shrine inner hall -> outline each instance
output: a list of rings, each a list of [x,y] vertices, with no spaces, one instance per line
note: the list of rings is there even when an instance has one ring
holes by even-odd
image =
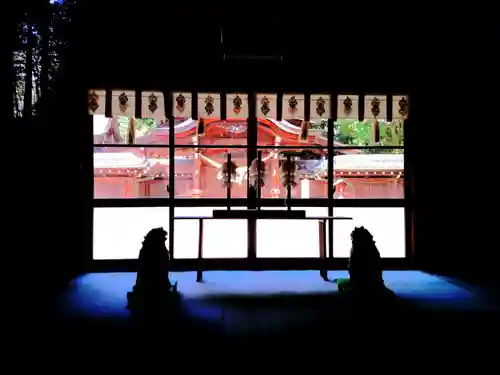
[[[178,261],[198,258],[200,238],[199,220],[176,220],[185,217],[211,217],[214,210],[235,210],[242,209],[304,211],[308,217],[350,217],[346,221],[328,220],[325,227],[325,257],[331,259],[347,259],[350,249],[350,233],[355,226],[364,226],[372,232],[383,258],[406,260],[411,252],[411,212],[407,203],[411,191],[408,185],[408,171],[404,162],[404,131],[409,122],[410,97],[403,94],[391,94],[269,93],[174,92],[101,89],[90,89],[88,95],[89,127],[93,129],[93,259],[97,261],[136,259],[143,236],[150,228],[162,226],[170,233],[169,247]],[[203,259],[319,259],[321,238],[318,234],[318,220],[287,220],[235,219],[205,221],[202,229]]]

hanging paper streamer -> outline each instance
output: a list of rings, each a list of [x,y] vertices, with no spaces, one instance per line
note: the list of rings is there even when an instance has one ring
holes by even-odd
[[[236,118],[247,119],[249,114],[248,109],[248,95],[246,94],[234,93],[236,94],[228,93],[226,96],[226,114],[227,118]]]
[[[231,161],[230,163],[226,162],[223,164],[219,171],[217,179],[222,180],[224,188],[225,187],[231,187],[233,182],[236,182],[237,178],[237,171],[236,173],[237,165],[233,162]]]
[[[199,93],[198,96],[198,112],[199,118],[221,118],[220,105],[220,94],[214,93]]]
[[[317,120],[326,120],[331,117],[330,110],[331,104],[331,95],[327,94],[317,95],[319,94],[315,94],[310,97],[310,121]]]
[[[387,116],[387,97],[380,95],[365,95],[364,111],[364,115],[365,119],[376,119],[385,120]]]
[[[287,120],[294,119],[302,120],[304,117],[304,95],[298,94],[283,94],[283,113],[282,117]]]
[[[281,169],[282,185],[285,187],[294,187],[297,185],[296,180],[296,165],[295,161],[291,158],[286,158],[282,160],[281,161]]]
[[[205,135],[205,120],[202,118],[201,117],[198,121],[197,126],[197,137],[200,137]]]
[[[130,144],[130,145],[135,143],[135,121],[133,117],[132,116],[129,120],[129,123],[127,137],[127,143]]]
[[[88,91],[88,113],[91,115],[105,115],[106,98],[106,94],[105,90],[92,90],[94,89]]]
[[[373,123],[372,130],[372,143],[373,145],[377,145],[380,144],[380,127],[379,120],[377,119],[375,119]]]
[[[358,120],[359,114],[359,95],[339,95],[337,101],[338,99],[337,108],[337,119],[349,119]]]
[[[112,91],[112,116],[118,116],[135,117],[135,91]]]
[[[272,118],[277,119],[277,94],[257,94],[256,101],[256,118]]]
[[[192,112],[192,94],[189,92],[177,92],[173,94],[173,108],[172,112],[175,118],[180,119],[186,119],[191,118]]]
[[[265,186],[265,178],[267,177],[267,173],[266,166],[265,162],[261,160],[260,164],[260,168],[259,169],[258,159],[254,159],[251,164],[249,170],[249,182],[252,187],[256,188],[261,187],[261,188]]]
[[[301,125],[300,134],[300,142],[307,142],[308,140],[308,135],[310,124],[310,122],[308,121],[303,120]]]
[[[158,126],[165,118],[165,103],[164,96],[162,92],[156,92],[144,91],[142,92],[141,109],[141,114],[142,118],[153,118]]]
[[[409,105],[409,101],[407,96],[398,95],[394,95],[393,98],[392,108],[393,108],[392,112],[392,116],[393,120],[403,120],[408,118]]]

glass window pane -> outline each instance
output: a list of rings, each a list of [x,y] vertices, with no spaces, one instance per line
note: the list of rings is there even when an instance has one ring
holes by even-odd
[[[350,235],[354,228],[363,226],[370,231],[373,237],[382,258],[405,258],[405,221],[404,208],[400,207],[392,208],[394,207],[336,207],[334,210],[334,216],[344,216],[353,218],[353,220],[335,220],[333,226],[333,251],[334,257],[345,258],[350,257],[351,243]]]
[[[264,171],[264,185],[261,190],[261,198],[286,198],[287,194],[287,189],[283,185],[283,164],[287,159],[288,155],[295,164],[294,180],[296,185],[291,189],[292,198],[300,198],[304,199],[313,198],[328,198],[327,177],[327,149],[309,149],[305,148],[283,149],[269,149],[260,149]]]
[[[225,164],[227,161],[227,155],[231,154],[231,161],[234,165],[234,172],[231,177],[231,198],[247,198],[247,153],[246,149],[204,148],[177,148],[175,152],[176,159],[185,161],[178,167],[176,162],[175,179],[175,196],[179,198],[227,198],[227,189],[224,182],[225,176]]]
[[[310,122],[307,139],[301,140],[300,137],[302,122],[301,120],[278,120],[271,118],[259,118],[257,135],[258,139],[258,146],[275,146],[273,145],[306,147],[309,146],[327,146],[327,137],[326,133],[327,127],[327,122],[323,120],[320,121]]]
[[[125,147],[94,147],[94,198],[167,198],[169,194],[168,182],[169,178],[169,148],[139,147]],[[193,165],[193,161],[188,158],[181,157],[175,159],[177,172],[182,175],[184,169],[189,169],[186,165]]]
[[[98,260],[137,259],[141,248],[144,237],[152,228],[162,227],[168,231],[169,225],[169,208],[163,207],[129,207],[111,208],[108,207],[104,208],[94,208],[93,227],[93,259]]]
[[[93,115],[93,137],[95,145],[122,144],[126,145],[129,144],[143,145],[160,144],[165,145],[169,144],[168,125],[165,121],[158,122],[151,118],[136,118],[132,119],[124,116],[120,116],[109,118],[102,115]]]
[[[319,223],[315,220],[278,220],[265,219],[261,220],[257,220],[257,257],[262,258],[318,258],[320,254],[319,251]],[[325,207],[294,207],[293,210],[306,210],[306,216],[322,217],[327,216],[329,210]],[[285,207],[262,207],[262,210],[285,210]]]
[[[350,119],[339,119],[334,124],[334,134],[335,146],[387,146],[404,146],[404,122],[401,120],[396,120],[389,122],[382,120],[367,120],[362,121]]]
[[[233,119],[221,120],[217,118],[206,119],[194,120],[189,119],[176,125],[175,132],[175,145],[229,145],[234,146],[243,145],[247,145],[247,119]]]
[[[334,157],[335,188],[334,199],[400,199],[404,198],[404,156],[403,149],[336,149],[336,154]]]
[[[247,238],[247,220],[204,220],[203,258],[246,258],[248,253]],[[199,224],[198,220],[176,220],[174,230],[175,230],[174,241],[175,250],[174,255],[176,259],[196,259],[198,254]],[[213,216],[213,210],[226,208],[202,207],[176,207],[174,213],[174,217],[187,216]],[[234,209],[246,209],[243,207],[234,207]]]

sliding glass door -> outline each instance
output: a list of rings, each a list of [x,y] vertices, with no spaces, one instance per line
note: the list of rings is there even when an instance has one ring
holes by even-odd
[[[92,115],[94,134],[93,172],[94,176],[94,260],[136,259],[144,235],[152,228],[162,226],[170,232],[170,246],[177,260],[197,259],[198,220],[174,220],[184,216],[211,216],[214,209],[305,210],[308,217],[347,216],[354,220],[332,221],[326,227],[326,253],[335,258],[348,258],[350,247],[350,232],[358,225],[371,230],[383,258],[404,258],[406,254],[406,212],[404,149],[404,111],[398,114],[406,100],[404,96],[332,95],[309,95],[263,94],[212,94],[176,92],[164,95],[164,109],[158,100],[160,93],[147,92],[134,100],[141,100],[142,113],[117,113],[113,110],[95,110]],[[319,222],[312,220],[210,220],[205,222],[203,234],[204,259],[319,258]],[[117,101],[118,112],[125,95],[131,100],[128,92],[95,92],[98,107],[109,107],[101,96],[111,95],[111,102]],[[152,115],[153,104],[163,110],[165,115]],[[323,117],[318,114],[326,104],[329,112]],[[308,101],[311,108],[305,110]]]

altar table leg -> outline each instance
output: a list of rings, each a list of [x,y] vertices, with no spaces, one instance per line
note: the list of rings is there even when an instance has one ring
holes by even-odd
[[[202,264],[203,256],[203,219],[199,219],[199,233],[198,254],[198,266],[197,273],[196,282],[201,282],[203,278]]]
[[[320,268],[320,276],[324,279],[322,280],[328,281],[327,269],[326,260],[326,220],[320,220],[318,224],[319,224],[319,236],[320,258],[321,263]]]

